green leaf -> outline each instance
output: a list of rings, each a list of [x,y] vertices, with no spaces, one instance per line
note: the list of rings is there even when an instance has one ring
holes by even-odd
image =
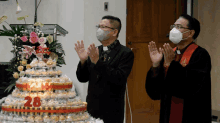
[[[61,65],[57,64],[57,66],[62,67]]]
[[[6,71],[10,71],[13,72],[11,69],[6,69]]]
[[[55,48],[54,46],[54,48],[50,48],[50,51],[57,48]]]
[[[9,30],[3,25],[2,25],[4,30],[7,31]]]
[[[11,27],[14,32],[16,31],[16,28],[13,26]]]
[[[11,90],[15,85],[15,83],[10,84],[7,88],[6,88],[4,92],[8,91],[9,93]]]
[[[21,29],[25,27],[23,26],[22,24]]]
[[[11,38],[9,38],[9,39],[14,46],[15,41]]]
[[[30,17],[28,15],[24,15],[26,16],[18,17],[17,20],[22,20],[26,18],[26,17]]]
[[[65,64],[64,58],[63,57],[59,57],[57,61],[58,64]]]
[[[14,53],[15,53],[15,50],[14,49],[9,52]]]
[[[11,38],[14,34],[12,30],[5,30],[7,31],[2,31],[0,32],[0,36],[11,36]]]
[[[25,18],[23,17],[18,17],[17,20],[23,20]]]

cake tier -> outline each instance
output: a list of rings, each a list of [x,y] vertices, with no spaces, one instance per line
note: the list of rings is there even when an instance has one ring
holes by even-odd
[[[40,97],[42,99],[63,99],[74,98],[76,96],[76,92],[72,90],[67,91],[63,90],[50,91],[40,92],[35,92],[19,91],[18,89],[12,92],[12,97],[17,98],[23,99],[28,96],[32,97],[32,98],[36,97]],[[10,97],[9,95],[6,99]]]
[[[74,105],[78,105],[82,102],[81,101],[79,97],[76,97],[76,92],[74,91],[66,91],[62,90],[56,91],[36,92],[29,92],[23,91],[25,92],[20,91],[17,89],[12,92],[12,95],[7,96],[5,100],[5,102],[7,105],[11,105],[15,106],[17,105],[24,106],[29,105],[34,103],[34,100],[40,100],[41,106],[50,106],[63,105],[67,105],[69,106]]]
[[[26,83],[20,84],[16,83],[16,87],[21,90],[26,91],[38,91],[53,90],[62,90],[71,89],[72,87],[72,82],[62,83],[51,83],[53,82],[49,83],[45,82],[46,83]]]
[[[61,75],[62,73],[62,71],[60,70],[56,70],[56,66],[50,67],[46,66],[48,67],[42,66],[34,66],[36,67],[29,68],[25,70],[25,74],[29,76],[52,76]]]
[[[31,63],[30,64],[30,65],[32,68],[41,67],[39,68],[44,67],[50,67],[48,68],[56,67],[56,61],[55,61],[51,59],[46,60],[48,61],[36,60],[38,59],[33,59]]]
[[[24,115],[26,114],[19,114],[8,113],[4,113],[0,114],[0,120],[2,121],[6,121],[11,123],[12,122],[54,122],[60,122],[62,123],[76,121],[73,123],[95,123],[95,121],[94,120],[90,120],[92,119],[87,112],[81,112],[79,113],[72,113],[65,115],[61,114],[57,114],[49,115],[45,113],[41,115],[38,115],[34,116],[30,114]]]
[[[10,113],[11,112],[18,113],[22,112],[23,113],[33,113],[37,115],[37,113],[51,113],[49,114],[57,113],[55,114],[64,113],[62,114],[76,113],[83,112],[87,110],[87,104],[88,103],[84,102],[80,105],[76,106],[64,106],[48,107],[35,107],[15,106],[3,104],[2,107],[2,111]]]
[[[19,78],[17,82],[16,80],[16,87],[21,90],[26,91],[37,91],[54,90],[62,90],[71,89],[73,85],[71,79],[66,76],[62,76],[60,77],[51,78],[47,77],[39,77],[35,78],[31,77],[33,78],[23,77]]]
[[[57,70],[48,70],[50,71],[42,70],[35,70],[29,69],[25,71],[25,75],[35,77],[52,77],[59,76],[63,73],[59,70],[55,71]]]

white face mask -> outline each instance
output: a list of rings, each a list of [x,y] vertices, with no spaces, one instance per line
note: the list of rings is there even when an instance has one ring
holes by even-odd
[[[183,33],[189,32],[191,30],[181,33],[178,29],[174,28],[170,31],[169,38],[169,40],[173,42],[174,44],[178,44],[181,40],[185,40],[188,38],[182,39],[183,35]]]
[[[110,37],[111,36],[106,36],[112,31],[105,31],[99,28],[96,33],[97,39],[100,41],[108,40]]]

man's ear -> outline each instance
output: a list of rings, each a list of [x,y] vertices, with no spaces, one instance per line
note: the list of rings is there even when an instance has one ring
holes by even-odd
[[[190,33],[190,37],[193,37],[195,33],[195,30],[191,30]]]
[[[118,32],[118,29],[115,29],[113,33],[114,33],[113,36],[117,36]]]

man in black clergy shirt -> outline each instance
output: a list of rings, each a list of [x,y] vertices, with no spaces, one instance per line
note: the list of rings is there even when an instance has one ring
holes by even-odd
[[[78,80],[83,83],[89,81],[88,86],[88,94],[86,100],[88,104],[87,109],[91,116],[102,119],[106,123],[123,123],[124,115],[124,107],[125,101],[124,99],[127,79],[131,71],[133,64],[134,59],[134,55],[132,51],[128,48],[120,44],[119,40],[117,40],[121,27],[121,22],[119,18],[111,16],[104,16],[101,21],[97,28],[98,28],[96,33],[97,39],[103,44],[96,48],[94,44],[89,45],[88,49],[86,51],[84,47],[83,41],[79,42],[75,45],[75,49],[80,59],[76,73]]]
[[[181,15],[177,21],[171,27],[172,30],[170,31],[169,38],[173,43],[177,44],[177,50],[172,49],[170,45],[166,43],[158,50],[154,42],[149,42],[149,51],[151,60],[153,64],[147,74],[146,81],[146,91],[152,100],[161,100],[160,119],[160,123],[211,123],[211,79],[210,75],[211,67],[211,61],[209,53],[203,48],[197,45],[193,42],[199,34],[200,30],[200,24],[198,20],[188,15]],[[181,58],[187,58],[184,64],[184,59]]]

